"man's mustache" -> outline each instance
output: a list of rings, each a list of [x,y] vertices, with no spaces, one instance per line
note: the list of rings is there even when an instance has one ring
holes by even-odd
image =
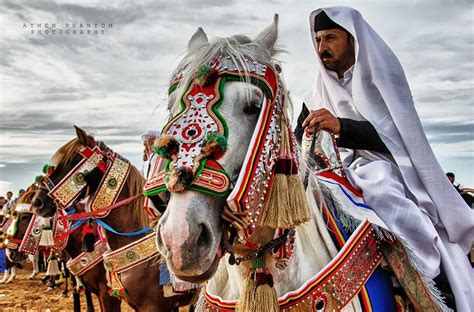
[[[324,58],[329,58],[333,56],[332,53],[329,52],[329,51],[325,51],[321,53],[321,57]]]

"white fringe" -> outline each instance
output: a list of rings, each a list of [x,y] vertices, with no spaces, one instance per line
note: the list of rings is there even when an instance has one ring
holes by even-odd
[[[205,291],[203,287],[202,290],[200,292],[199,297],[197,301],[194,306],[194,310],[198,312],[204,311],[205,306],[206,302],[205,295]]]

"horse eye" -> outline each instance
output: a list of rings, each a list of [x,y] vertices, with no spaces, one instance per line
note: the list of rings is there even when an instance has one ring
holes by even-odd
[[[244,106],[243,112],[248,115],[252,115],[256,114],[260,112],[260,102],[257,100],[259,99],[252,99],[251,101]]]

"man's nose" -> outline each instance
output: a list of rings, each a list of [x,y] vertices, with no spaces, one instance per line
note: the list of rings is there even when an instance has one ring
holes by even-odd
[[[322,40],[318,43],[318,52],[319,54],[323,53],[326,49],[327,47],[326,43]]]

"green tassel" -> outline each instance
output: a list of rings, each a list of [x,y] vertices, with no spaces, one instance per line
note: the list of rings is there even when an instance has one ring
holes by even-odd
[[[252,260],[252,265],[253,269],[262,268],[266,265],[265,264],[264,257],[263,256]]]
[[[48,164],[45,164],[42,169],[42,172],[46,174],[47,174],[50,168],[52,168],[52,166]]]
[[[196,78],[199,79],[200,79],[206,75],[211,71],[213,67],[209,65],[205,64],[204,64],[202,65],[201,65],[197,74]]]
[[[214,132],[206,136],[206,138],[202,149],[203,154],[207,157],[209,157],[216,160],[222,157],[225,153],[227,149],[227,138],[222,134],[218,132]]]

